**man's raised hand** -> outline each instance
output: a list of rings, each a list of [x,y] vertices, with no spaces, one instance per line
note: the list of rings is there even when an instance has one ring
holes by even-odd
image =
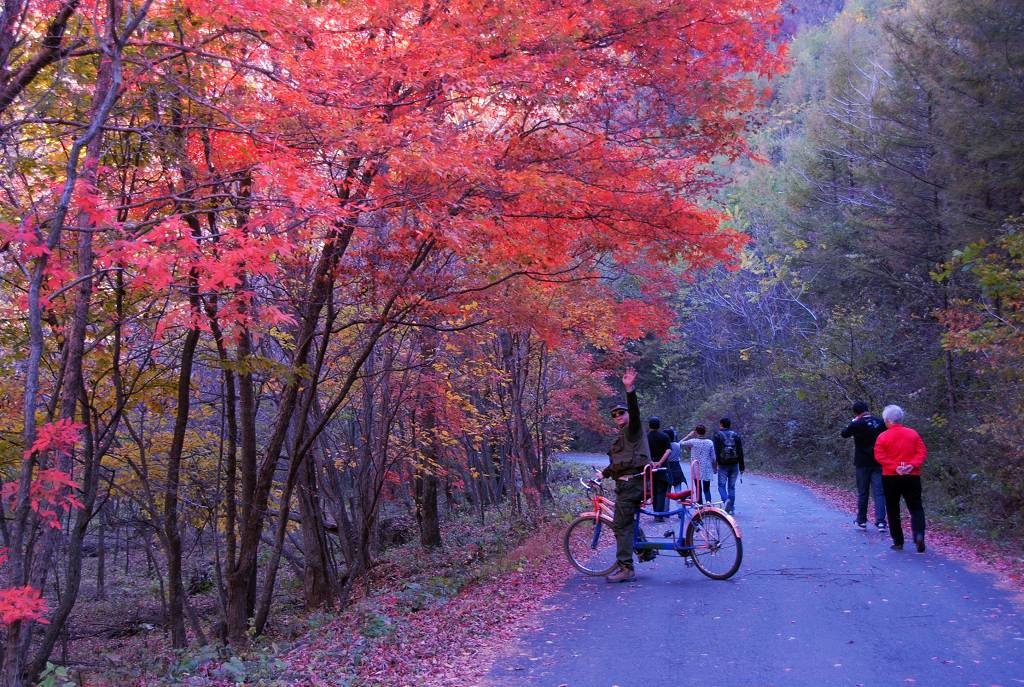
[[[636,370],[630,366],[623,375],[622,380],[627,392],[631,392],[635,390],[635,383],[637,375]]]

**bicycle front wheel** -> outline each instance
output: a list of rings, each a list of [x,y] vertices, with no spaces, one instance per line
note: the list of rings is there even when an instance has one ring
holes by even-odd
[[[710,578],[720,580],[728,579],[736,573],[742,561],[742,541],[732,523],[721,513],[713,511],[695,513],[687,528],[685,543],[693,548],[690,554],[695,565],[702,573]]]
[[[563,537],[563,549],[571,564],[582,573],[593,576],[602,576],[610,574],[616,568],[616,543],[612,523],[605,519],[595,520],[594,516],[580,516],[570,524]]]

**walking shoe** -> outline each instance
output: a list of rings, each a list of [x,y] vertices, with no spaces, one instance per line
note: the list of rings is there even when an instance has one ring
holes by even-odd
[[[634,580],[636,576],[634,569],[623,566],[619,566],[617,570],[606,577],[607,582],[612,583],[626,582]]]
[[[887,528],[887,523],[883,521],[878,521],[875,526],[879,531],[888,529]]]
[[[856,526],[862,530],[866,530],[867,524],[866,526],[866,522],[858,522],[857,521]]]
[[[924,553],[926,549],[925,545],[924,536],[923,534],[915,534],[914,537],[916,548],[918,553]]]
[[[731,499],[727,499],[724,504],[723,508],[727,513],[732,514],[733,512],[733,503]]]
[[[889,547],[893,550],[903,550],[903,544],[893,544]]]

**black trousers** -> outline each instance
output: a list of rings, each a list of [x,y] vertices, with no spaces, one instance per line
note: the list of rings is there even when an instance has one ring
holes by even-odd
[[[666,495],[669,489],[668,477],[665,471],[654,473],[653,480],[653,510],[656,512],[662,512],[666,511]]]
[[[882,479],[890,534],[894,544],[902,545],[904,541],[900,509],[900,498],[904,500],[911,517],[911,529],[915,539],[918,534],[923,538],[925,530],[925,515],[922,502],[922,492],[921,479],[919,475],[883,475]]]
[[[696,499],[698,504],[706,503],[710,503],[715,500],[711,498],[711,479],[700,479],[694,486],[693,491],[693,495]]]
[[[669,480],[670,486],[674,487],[684,485],[687,483],[679,461],[669,461],[666,465],[668,469]]]

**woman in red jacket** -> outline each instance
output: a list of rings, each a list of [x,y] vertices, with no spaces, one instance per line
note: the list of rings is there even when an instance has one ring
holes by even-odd
[[[904,410],[895,404],[884,407],[882,415],[887,429],[879,435],[875,445],[875,458],[882,467],[882,480],[890,533],[893,541],[892,550],[902,550],[904,542],[900,511],[900,498],[904,499],[911,516],[911,527],[917,551],[923,553],[925,549],[925,516],[922,502],[921,469],[927,453],[923,440],[916,431],[901,424],[904,417]]]

